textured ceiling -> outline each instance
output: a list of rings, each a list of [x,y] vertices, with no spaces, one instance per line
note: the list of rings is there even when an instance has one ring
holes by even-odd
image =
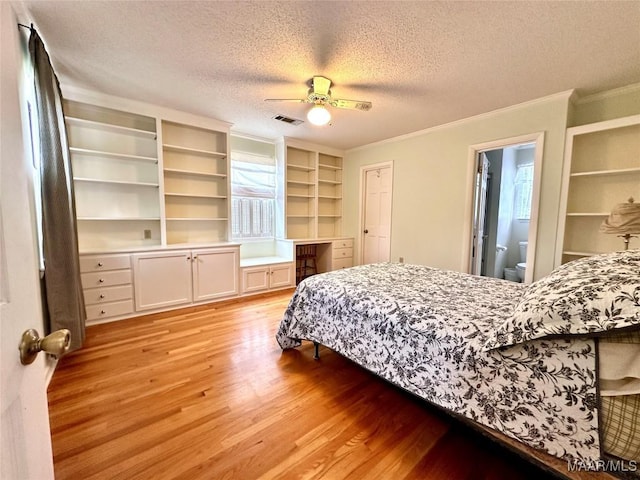
[[[344,1],[84,1],[12,1],[21,22],[33,22],[45,41],[62,84],[76,86],[216,118],[232,123],[236,131],[272,138],[284,135],[345,149],[393,137],[574,88],[586,94],[640,82],[640,1],[515,1],[511,2],[461,1],[430,2]],[[305,98],[309,78],[321,74],[333,80],[333,97],[371,101],[374,107],[368,112],[332,109],[333,119],[330,126],[316,127],[306,122],[296,127],[272,120],[277,113],[304,120],[309,104],[263,102],[267,98]]]

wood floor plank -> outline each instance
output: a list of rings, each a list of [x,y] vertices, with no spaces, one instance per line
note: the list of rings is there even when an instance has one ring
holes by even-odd
[[[88,327],[85,348],[62,358],[48,391],[56,479],[70,479],[349,479],[509,478],[540,479],[548,475],[418,399],[394,387],[328,349],[321,348],[321,360],[313,360],[313,344],[307,343],[295,350],[281,352],[274,337],[292,291],[285,292],[158,314]]]

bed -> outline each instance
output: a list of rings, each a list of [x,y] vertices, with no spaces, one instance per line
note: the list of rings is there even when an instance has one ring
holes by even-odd
[[[634,332],[640,328],[640,250],[583,258],[561,266],[548,276],[528,286],[520,284],[417,265],[390,263],[365,265],[308,277],[297,286],[275,337],[282,349],[296,348],[304,339],[326,346],[394,384],[442,408],[585,469],[596,469],[603,445],[609,446],[605,452],[626,463],[626,471],[633,470],[640,457],[640,427],[638,421],[640,370],[640,335]],[[603,362],[598,355],[598,345],[611,341],[631,344],[622,368],[617,354]],[[600,394],[599,362],[608,365],[607,375],[620,377],[610,379],[606,398]],[[628,376],[638,375],[637,383],[627,381]],[[601,428],[601,415],[608,427]]]

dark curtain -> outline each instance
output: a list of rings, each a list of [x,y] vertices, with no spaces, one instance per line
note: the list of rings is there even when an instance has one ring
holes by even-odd
[[[29,40],[29,49],[34,70],[36,99],[39,129],[40,147],[40,165],[42,201],[44,261],[45,313],[49,321],[49,332],[64,328],[71,331],[71,351],[82,347],[85,335],[85,312],[80,275],[73,180],[72,170],[62,109],[62,97],[58,81],[43,43],[37,32],[32,28]]]

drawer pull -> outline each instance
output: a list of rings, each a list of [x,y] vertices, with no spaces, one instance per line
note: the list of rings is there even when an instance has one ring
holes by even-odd
[[[103,265],[103,263],[102,262],[98,262],[97,266],[100,267],[104,266]]]
[[[105,297],[105,295],[104,294],[100,294],[99,298],[104,299]]]
[[[107,313],[106,312],[105,310],[101,310],[101,312],[99,312],[103,315]]]
[[[100,278],[99,281],[99,283],[104,283],[104,279],[102,278]]]

